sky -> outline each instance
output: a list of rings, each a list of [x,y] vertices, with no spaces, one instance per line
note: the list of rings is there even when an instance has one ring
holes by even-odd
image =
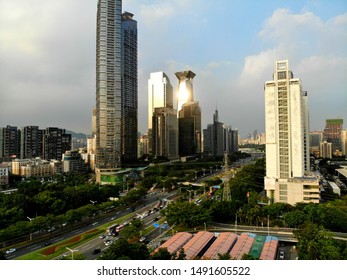
[[[308,97],[311,131],[324,129],[326,119],[343,118],[347,129],[347,0],[297,0],[293,1],[275,0],[252,1],[248,0],[123,0],[123,10],[133,13],[138,26],[138,127],[141,134],[147,131],[147,83],[151,72],[164,71],[176,91],[178,84],[175,72],[190,70],[196,74],[194,81],[194,99],[200,103],[202,114],[202,128],[213,122],[213,112],[218,109],[220,121],[237,129],[242,137],[254,131],[264,132],[264,83],[272,79],[275,60],[287,60],[295,78],[301,78],[303,89],[308,92]],[[0,0],[0,127],[11,125],[19,127],[38,124],[41,128],[53,126],[90,134],[92,109],[95,104],[95,44],[97,0],[61,0],[57,1],[37,0]]]

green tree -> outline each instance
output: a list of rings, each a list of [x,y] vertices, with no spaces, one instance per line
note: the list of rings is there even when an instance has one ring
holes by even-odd
[[[6,260],[5,253],[2,251],[0,251],[0,260]]]
[[[231,258],[230,254],[228,253],[226,253],[222,254],[218,253],[218,260],[230,260]]]
[[[332,237],[332,233],[326,230],[322,227],[310,222],[306,222],[293,232],[294,235],[298,240],[297,246],[299,259],[304,260],[336,260],[341,259],[341,255],[337,244]]]
[[[246,254],[243,254],[241,259],[244,260],[258,260],[255,258],[250,254],[244,253]]]
[[[184,250],[185,249],[181,248],[178,253],[178,255],[176,255],[175,260],[184,260],[186,259],[186,255]]]
[[[347,205],[346,207],[342,206],[337,206],[331,203],[326,203],[328,204],[320,205],[321,223],[324,227],[332,231],[341,232],[347,232]]]
[[[149,252],[146,245],[140,242],[141,243],[130,243],[125,239],[120,237],[117,241],[110,245],[110,247],[105,251],[103,253],[99,258],[99,259],[104,260],[117,260],[121,259],[142,260],[146,260],[150,259]]]
[[[130,224],[123,228],[120,234],[122,237],[128,240],[130,240],[134,238],[134,237],[138,237],[140,236],[140,232],[143,226],[143,222],[140,220],[133,220]]]
[[[284,219],[288,227],[296,228],[301,225],[307,220],[307,216],[306,215],[303,211],[299,210],[294,210],[284,215]]]
[[[211,214],[213,218],[213,221],[220,222],[224,222],[231,223],[229,222],[235,221],[235,214],[238,208],[236,207],[238,207],[237,203],[234,202],[236,201],[225,201],[211,200],[207,200],[202,203],[202,207],[207,210],[207,209],[211,209]]]
[[[170,260],[174,257],[173,256],[172,254],[168,252],[167,248],[161,248],[151,256],[152,261],[153,260]]]
[[[202,207],[190,202],[176,202],[168,205],[168,207],[162,212],[164,212],[168,222],[171,225],[175,224],[177,225],[182,224],[187,227],[202,226],[211,220],[211,210],[209,209],[202,211]]]

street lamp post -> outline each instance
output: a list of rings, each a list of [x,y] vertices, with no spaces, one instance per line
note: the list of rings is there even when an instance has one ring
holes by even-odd
[[[206,232],[206,223],[204,221],[204,229]]]
[[[70,251],[72,255],[72,261],[74,258],[73,257],[73,253],[79,250],[75,249],[71,249],[67,247],[65,248]]]
[[[30,228],[30,241],[32,241],[32,231]],[[31,222],[34,218],[31,218],[27,216],[28,220],[29,218],[30,224]]]
[[[193,190],[190,190],[190,200],[189,200],[191,203],[192,199],[192,194]]]
[[[235,221],[235,232],[237,235],[237,214],[236,212]]]

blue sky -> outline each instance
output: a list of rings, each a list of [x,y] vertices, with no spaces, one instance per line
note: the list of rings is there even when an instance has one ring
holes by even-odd
[[[202,109],[202,127],[212,122],[213,111],[218,107],[220,121],[239,129],[242,137],[255,130],[264,131],[264,82],[272,79],[274,59],[287,59],[294,76],[302,79],[303,89],[308,91],[311,130],[322,129],[327,118],[343,117],[347,128],[347,2],[342,0],[301,1],[199,0],[123,0],[123,11],[134,13],[134,19],[138,21],[139,43],[138,47],[139,59],[139,130],[143,133],[147,128],[147,81],[151,72],[164,71],[169,77],[173,86],[177,88],[176,72],[190,69],[196,74],[194,81],[194,94]],[[79,132],[89,133],[91,129],[91,114],[95,101],[95,42],[96,0],[63,0],[57,1],[35,0],[0,0],[0,127],[10,124],[20,127],[26,125],[57,126]]]

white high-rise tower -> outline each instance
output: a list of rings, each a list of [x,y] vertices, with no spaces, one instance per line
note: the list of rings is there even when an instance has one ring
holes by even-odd
[[[319,202],[319,187],[318,180],[314,177],[310,176],[310,158],[309,154],[308,121],[307,92],[302,91],[301,79],[293,78],[293,73],[289,70],[288,61],[276,61],[275,67],[274,80],[265,82],[265,116],[266,138],[266,166],[265,189],[271,202],[282,202],[292,204],[299,202]]]

